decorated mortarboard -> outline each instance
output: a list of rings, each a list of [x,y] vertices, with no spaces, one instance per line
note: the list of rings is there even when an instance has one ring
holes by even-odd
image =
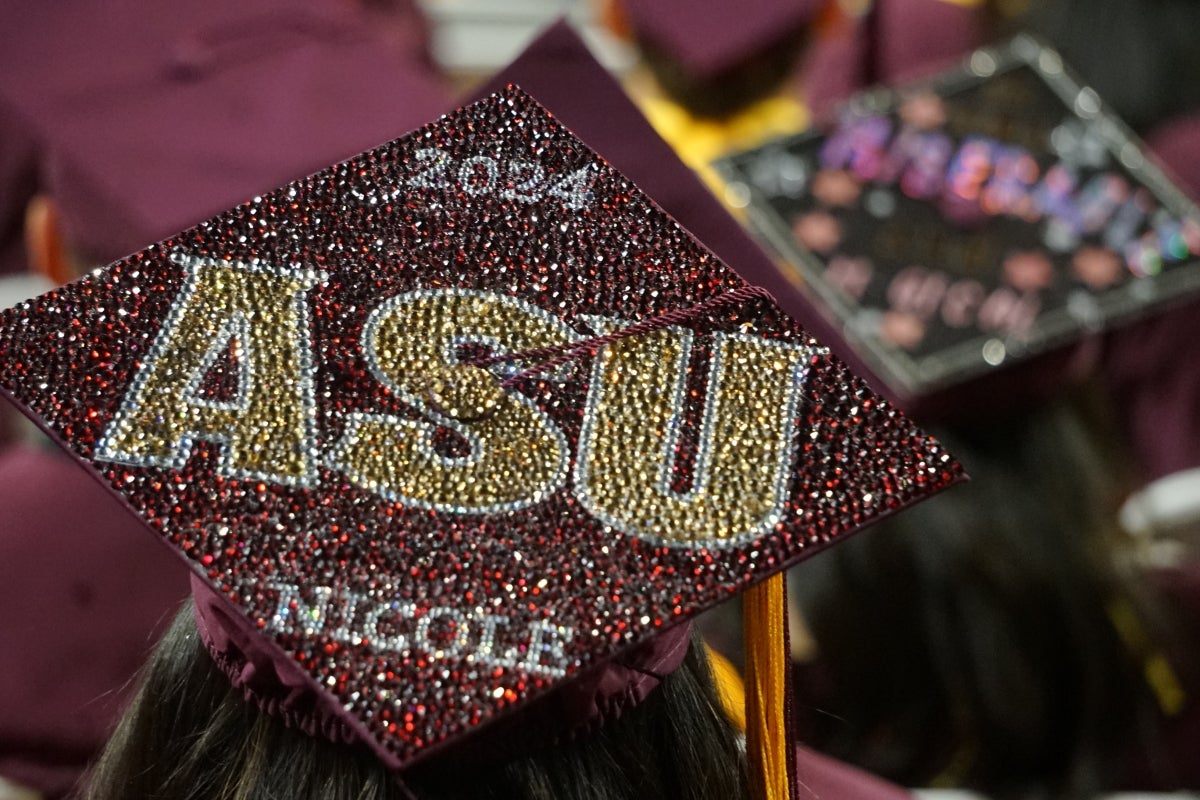
[[[1170,180],[1092,88],[1079,84],[1054,50],[1025,35],[972,53],[959,68],[898,89],[880,88],[855,96],[828,126],[731,157],[719,165],[754,226],[774,249],[810,301],[832,318],[887,386],[908,403],[986,376],[1000,366],[1023,362],[1200,290],[1200,211]]]
[[[685,620],[851,533],[960,479],[960,467],[939,445],[879,398],[758,288],[748,285],[521,90],[511,87],[375,150],[263,196],[0,316],[0,389],[22,406],[193,567],[202,632],[211,649],[240,654],[312,700],[304,710],[269,701],[264,708],[327,738],[363,741],[397,770],[593,675],[616,655],[676,638]]]

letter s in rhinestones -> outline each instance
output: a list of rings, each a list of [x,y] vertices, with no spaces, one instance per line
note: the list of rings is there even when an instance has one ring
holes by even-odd
[[[405,402],[423,413],[422,420],[377,414],[352,414],[345,433],[330,456],[330,463],[357,484],[395,501],[448,513],[488,513],[531,506],[562,486],[569,469],[569,446],[558,427],[534,401],[519,392],[499,392],[494,410],[476,419],[454,418],[431,402],[424,389],[430,374],[442,374],[457,364],[456,349],[462,344],[483,344],[507,353],[571,341],[578,335],[558,319],[525,302],[498,294],[463,290],[415,291],[391,298],[373,312],[364,329],[364,347],[375,376]],[[465,455],[450,456],[438,452],[432,441],[440,426],[454,431],[470,448]]]

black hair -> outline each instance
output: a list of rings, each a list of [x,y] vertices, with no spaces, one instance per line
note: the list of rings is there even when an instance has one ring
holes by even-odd
[[[665,94],[671,99],[698,117],[717,119],[727,118],[780,90],[794,71],[807,46],[808,40],[807,25],[800,25],[779,32],[772,42],[745,58],[713,75],[699,77],[665,50],[649,40],[639,38],[638,47],[643,61]]]
[[[217,668],[199,638],[190,601],[180,612],[150,661],[140,688],[89,777],[82,796],[88,800],[400,800],[409,797],[391,774],[365,746],[346,747],[305,735],[256,710]],[[421,800],[552,800],[647,800],[651,799],[734,800],[747,796],[740,739],[721,711],[703,647],[695,639],[683,666],[665,678],[644,702],[597,730],[500,762],[459,757],[453,749],[405,772],[403,782]]]
[[[884,522],[793,571],[790,583],[820,652],[816,661],[799,669],[799,735],[815,747],[903,784],[966,786],[994,797],[1091,797],[1095,791],[1112,789],[1123,761],[1153,758],[1147,744],[1160,716],[1155,699],[1144,677],[1138,643],[1124,640],[1116,616],[1136,619],[1147,640],[1164,641],[1169,627],[1145,590],[1131,584],[1118,568],[1116,514],[1123,463],[1111,432],[1096,430],[1102,414],[1086,393],[1003,419],[933,432],[963,462],[972,480]]]

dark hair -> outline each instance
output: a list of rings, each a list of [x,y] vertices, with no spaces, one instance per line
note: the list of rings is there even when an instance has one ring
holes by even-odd
[[[780,90],[785,84],[807,47],[808,33],[805,24],[780,31],[771,43],[714,76],[698,77],[660,47],[645,39],[638,40],[638,45],[643,61],[665,94],[697,117],[720,119],[731,116]]]
[[[261,713],[233,688],[200,642],[190,601],[181,611],[154,654],[138,692],[90,776],[83,797],[87,800],[376,800],[400,800],[409,796],[367,748],[341,746],[303,734]],[[723,716],[702,646],[695,641],[683,665],[664,680],[643,703],[597,730],[500,763],[457,757],[453,750],[407,771],[402,779],[416,796],[425,800],[489,799],[536,800],[687,798],[694,800],[731,800],[746,796],[743,760],[736,732]]]
[[[1160,620],[1148,598],[1125,581],[1114,563],[1115,514],[1122,466],[1109,431],[1097,432],[1090,398],[1071,398],[1005,419],[935,432],[973,479],[844,543],[793,571],[791,583],[819,650],[818,661],[801,669],[800,736],[820,749],[906,785],[948,785],[972,787],[992,796],[1086,797],[1112,786],[1119,763],[1147,756],[1140,740],[1157,722],[1158,708],[1143,676],[1138,649],[1122,639],[1113,615],[1125,615],[1161,637]]]

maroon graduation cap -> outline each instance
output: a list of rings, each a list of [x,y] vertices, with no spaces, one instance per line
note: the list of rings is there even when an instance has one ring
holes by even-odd
[[[550,696],[567,697],[623,652],[669,641],[694,614],[764,581],[829,544],[961,478],[952,456],[871,391],[760,289],[749,285],[527,95],[510,87],[382,147],[256,198],[0,317],[0,385],[193,568],[202,633],[220,662],[261,665],[247,691],[278,711],[278,695],[307,697],[291,721],[323,736],[363,741],[397,770]]]
[[[297,5],[275,0],[143,4],[120,0],[114,3],[20,4],[11,27],[21,35],[4,38],[4,78],[0,82],[0,133],[6,142],[0,172],[14,189],[0,200],[0,238],[19,239],[25,206],[33,190],[49,191],[57,201],[69,241],[97,265],[124,256],[247,198],[390,139],[449,109],[448,95],[417,49],[351,3],[323,0]]]
[[[822,0],[750,0],[740,3],[691,3],[684,0],[634,0],[623,4],[629,23],[639,39],[660,50],[680,64],[681,70],[697,80],[710,79],[742,63],[781,41],[810,22],[825,4]]]

